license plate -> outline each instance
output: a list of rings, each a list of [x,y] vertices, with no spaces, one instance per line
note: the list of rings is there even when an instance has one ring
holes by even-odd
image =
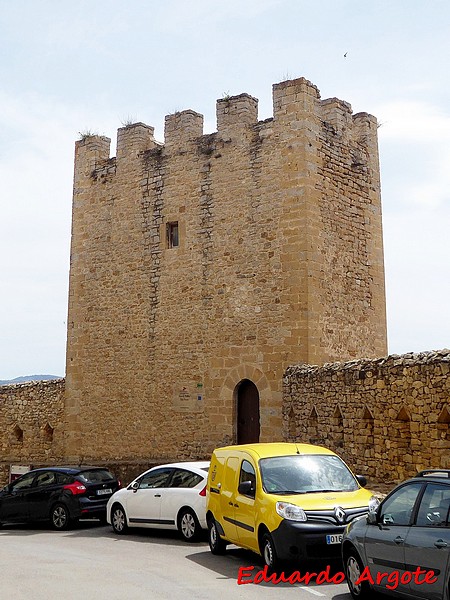
[[[334,534],[332,535],[327,535],[326,538],[326,543],[329,544],[338,544],[342,542],[343,535],[341,534]]]
[[[112,489],[108,488],[104,489],[97,490],[97,495],[103,495],[112,494]]]

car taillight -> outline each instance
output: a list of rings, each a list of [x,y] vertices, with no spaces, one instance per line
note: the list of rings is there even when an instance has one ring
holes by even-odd
[[[122,481],[118,480],[118,489],[120,489],[122,487],[121,482]]]
[[[86,488],[82,483],[78,482],[73,482],[73,483],[63,486],[63,489],[68,490],[74,495],[82,494],[86,492]]]
[[[206,485],[199,493],[200,496],[205,497],[206,495]]]

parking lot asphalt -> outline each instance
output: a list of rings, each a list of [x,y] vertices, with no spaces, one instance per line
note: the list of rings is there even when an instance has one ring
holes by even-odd
[[[21,600],[85,599],[138,600],[164,599],[177,600],[192,598],[201,600],[242,599],[303,599],[320,598],[338,600],[351,600],[346,583],[337,584],[331,583],[275,583],[269,582],[238,584],[239,573],[242,581],[250,581],[263,566],[261,560],[250,552],[231,546],[223,557],[211,555],[206,539],[194,544],[183,543],[176,532],[143,529],[124,536],[115,535],[109,526],[99,526],[96,521],[80,523],[76,528],[65,532],[51,531],[44,525],[24,525],[4,526],[0,530],[0,598],[13,598]],[[293,566],[302,575],[326,569],[326,562]],[[331,565],[331,575],[342,569],[341,564]],[[285,575],[292,574],[292,567]]]

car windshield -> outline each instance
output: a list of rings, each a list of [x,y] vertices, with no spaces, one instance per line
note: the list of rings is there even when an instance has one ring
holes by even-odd
[[[345,464],[337,455],[293,455],[287,456],[266,458],[259,461],[263,487],[266,492],[274,494],[299,494],[319,492],[354,491],[358,488],[357,481]]]
[[[78,477],[83,480],[89,483],[100,483],[112,480],[114,477],[108,470],[104,469],[94,469],[92,470],[87,470],[79,473]]]

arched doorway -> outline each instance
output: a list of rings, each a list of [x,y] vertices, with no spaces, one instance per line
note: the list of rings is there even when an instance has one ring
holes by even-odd
[[[259,442],[260,430],[259,394],[256,385],[248,379],[244,379],[239,385],[237,391],[237,444],[244,444]]]

